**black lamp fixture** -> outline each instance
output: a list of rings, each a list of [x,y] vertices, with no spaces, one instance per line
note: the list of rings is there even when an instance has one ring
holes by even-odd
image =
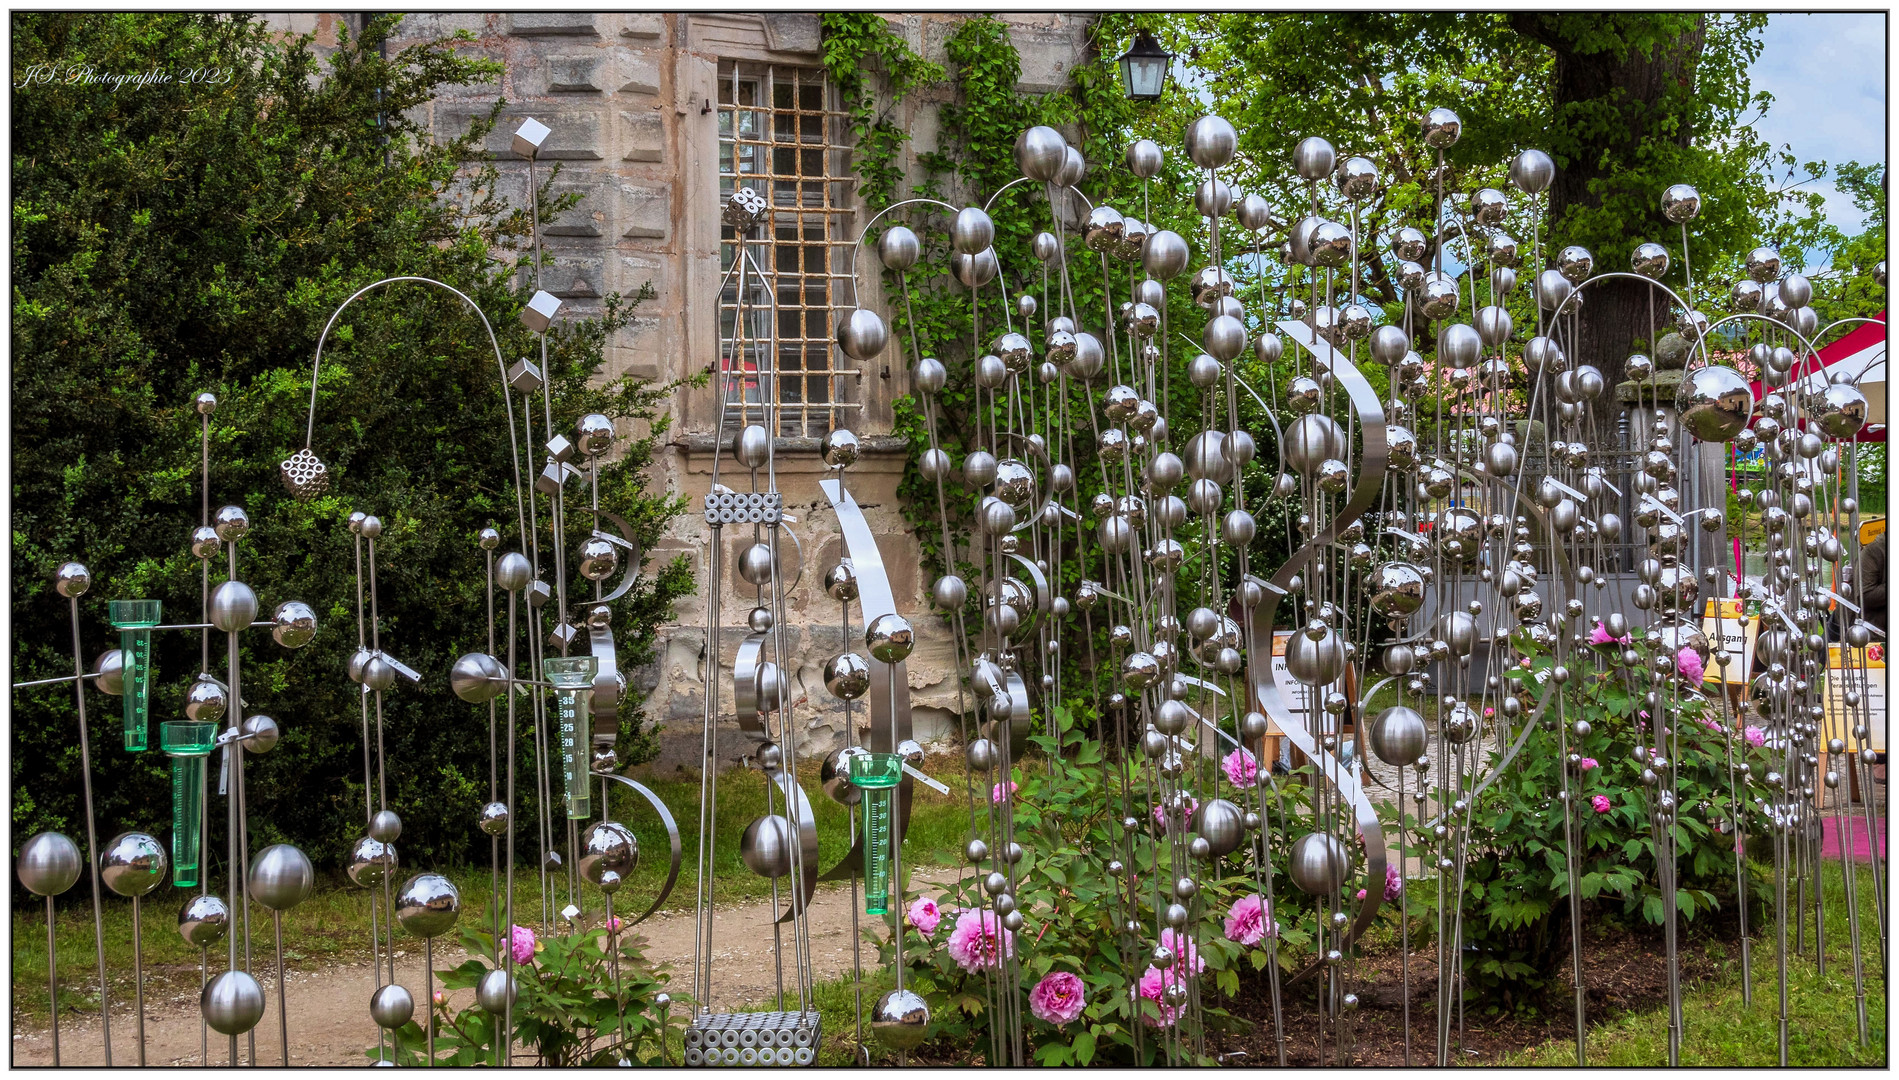
[[[1138,32],[1129,50],[1119,58],[1125,90],[1129,99],[1139,101],[1155,101],[1161,97],[1174,54],[1164,50],[1150,31],[1143,30]]]

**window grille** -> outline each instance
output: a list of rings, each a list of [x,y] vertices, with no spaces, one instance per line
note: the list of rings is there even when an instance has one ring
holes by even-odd
[[[754,265],[743,269],[749,313],[740,346],[735,314],[739,291],[738,274],[727,280],[721,296],[721,362],[743,374],[728,389],[725,402],[728,423],[762,422],[766,395],[777,403],[779,437],[822,436],[862,407],[858,371],[847,368],[834,340],[834,311],[855,306],[854,288],[850,284],[851,177],[848,148],[842,144],[844,116],[822,70],[725,60],[719,74],[720,191],[721,203],[741,184],[765,196],[772,210],[769,222],[752,233],[747,245]],[[732,226],[722,225],[721,274],[733,269],[740,240]]]

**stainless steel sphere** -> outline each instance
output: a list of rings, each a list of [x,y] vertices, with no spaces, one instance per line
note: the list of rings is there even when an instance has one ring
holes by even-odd
[[[194,556],[201,559],[210,559],[220,554],[222,542],[218,537],[215,529],[207,525],[202,525],[193,530],[191,542],[191,550]]]
[[[1481,188],[1472,195],[1470,202],[1471,216],[1481,225],[1494,227],[1502,223],[1508,212],[1508,200],[1504,193],[1493,188]]]
[[[1317,640],[1302,632],[1291,635],[1286,648],[1286,658],[1289,673],[1303,685],[1317,687],[1330,685],[1342,675],[1346,664],[1345,643],[1337,633],[1328,627]]]
[[[355,841],[345,865],[346,874],[354,884],[364,888],[379,886],[390,877],[399,865],[399,855],[393,843],[365,836]]]
[[[459,912],[460,898],[458,890],[448,879],[438,874],[424,873],[410,878],[402,887],[396,898],[395,919],[409,932],[421,938],[432,938],[447,932],[455,923]]]
[[[1421,607],[1425,598],[1426,580],[1422,569],[1410,563],[1395,560],[1380,564],[1373,569],[1368,587],[1369,602],[1373,611],[1388,618],[1402,618],[1415,612]]]
[[[1553,182],[1555,167],[1550,155],[1540,150],[1530,149],[1521,152],[1511,162],[1509,172],[1510,182],[1525,194],[1536,195],[1547,189]]]
[[[1703,442],[1725,443],[1748,425],[1753,413],[1753,394],[1748,380],[1732,368],[1721,365],[1708,365],[1690,372],[1679,385],[1676,403],[1682,425]]]
[[[877,250],[880,261],[887,268],[901,273],[914,267],[920,258],[921,246],[919,237],[905,225],[891,225],[877,239]]]
[[[1697,216],[1700,209],[1700,198],[1695,188],[1686,184],[1670,185],[1664,192],[1661,201],[1661,207],[1664,217],[1672,223],[1683,224]]]
[[[383,529],[383,524],[376,515],[365,515],[361,521],[360,532],[365,538],[374,539],[381,536]]]
[[[1335,895],[1352,873],[1353,863],[1351,852],[1336,836],[1325,832],[1313,832],[1300,837],[1292,847],[1288,869],[1295,886],[1311,896]]]
[[[940,611],[949,612],[961,609],[967,601],[967,585],[958,575],[945,575],[937,580],[932,590],[932,603]]]
[[[970,206],[958,212],[952,224],[951,233],[951,242],[954,252],[968,256],[973,256],[991,247],[995,237],[994,225],[989,215],[981,208]]]
[[[846,429],[836,428],[826,434],[821,441],[821,456],[827,466],[835,468],[846,468],[858,461],[861,451],[860,442],[855,434]]]
[[[1854,385],[1846,383],[1830,383],[1818,394],[1814,403],[1813,416],[1821,431],[1831,438],[1844,440],[1854,438],[1866,424],[1868,412],[1868,402],[1865,394]]]
[[[583,541],[577,552],[578,569],[582,577],[590,581],[603,581],[612,576],[619,564],[619,552],[617,546],[602,537],[590,536]]]
[[[1138,178],[1151,179],[1159,174],[1164,165],[1164,152],[1156,142],[1148,139],[1140,139],[1130,144],[1125,153],[1125,163],[1130,172]]]
[[[1162,281],[1170,280],[1187,270],[1191,255],[1191,249],[1184,238],[1171,230],[1160,230],[1149,234],[1142,256],[1142,265],[1146,273],[1154,279]]]
[[[240,507],[233,505],[228,505],[219,509],[213,519],[213,526],[220,539],[226,542],[233,542],[243,537],[248,531],[250,523],[247,513]]]
[[[507,592],[517,592],[525,588],[532,580],[532,565],[524,554],[517,552],[507,552],[497,561],[495,572],[495,583]]]
[[[259,904],[272,911],[290,910],[308,898],[315,886],[314,868],[309,858],[300,849],[288,844],[276,844],[265,848],[253,857],[247,877],[248,891]]]
[[[492,700],[505,691],[508,681],[507,672],[499,660],[487,653],[473,652],[461,656],[454,663],[449,674],[451,690],[459,699],[472,703],[480,703]]]
[[[825,794],[840,805],[853,806],[861,802],[863,791],[849,780],[850,760],[855,757],[869,754],[867,750],[859,746],[845,746],[833,751],[825,757],[820,767],[820,784]]]
[[[907,621],[895,613],[885,613],[872,621],[865,631],[866,646],[873,658],[889,664],[899,663],[908,657],[915,646],[915,637],[913,629]]]
[[[118,835],[108,842],[99,856],[99,869],[101,880],[115,894],[128,897],[143,896],[161,884],[169,867],[168,855],[158,840],[148,834],[130,831]]]
[[[1670,265],[1670,256],[1668,250],[1658,243],[1645,242],[1636,246],[1631,255],[1631,268],[1636,274],[1653,279],[1658,279],[1665,275]]]
[[[269,752],[280,742],[283,732],[277,721],[267,715],[256,714],[244,719],[240,727],[240,734],[244,737],[241,744],[246,753],[261,755]]]
[[[1206,840],[1211,855],[1217,857],[1229,854],[1241,847],[1245,836],[1245,812],[1231,801],[1221,798],[1208,800],[1195,810],[1191,820],[1190,830]]]
[[[1189,158],[1202,169],[1214,170],[1222,168],[1232,160],[1237,149],[1237,134],[1232,124],[1223,118],[1209,113],[1193,121],[1186,132],[1185,145]]]
[[[745,827],[740,840],[740,856],[745,865],[760,876],[770,879],[782,878],[791,872],[793,833],[788,821],[783,815],[765,814],[756,818]]]
[[[1066,159],[1067,142],[1060,132],[1051,127],[1038,125],[1027,129],[1018,136],[1014,148],[1015,163],[1024,177],[1039,182],[1052,182],[1060,172]]]
[[[1576,287],[1560,270],[1544,270],[1536,277],[1535,290],[1538,302],[1544,309],[1553,311],[1567,300]]]
[[[1447,148],[1456,143],[1461,134],[1461,120],[1455,112],[1446,108],[1434,108],[1429,111],[1422,124],[1424,140],[1428,146],[1438,149]]]
[[[1416,711],[1404,706],[1392,706],[1381,711],[1374,719],[1368,734],[1369,748],[1383,763],[1401,767],[1414,764],[1425,754],[1428,744],[1428,732],[1424,719]]]
[[[370,1014],[373,1021],[384,1030],[394,1030],[402,1027],[410,1021],[414,1013],[414,1003],[409,991],[399,984],[391,983],[378,988],[372,995]]]
[[[847,651],[836,655],[827,660],[823,669],[823,679],[825,687],[833,696],[846,701],[855,700],[863,696],[870,686],[870,670],[867,661],[857,653]]]
[[[1313,413],[1301,417],[1291,425],[1286,434],[1285,456],[1288,465],[1302,475],[1315,476],[1325,460],[1343,459],[1347,446],[1344,432],[1334,420],[1322,413]],[[1192,467],[1192,459],[1188,458],[1190,472]]]
[[[881,996],[873,1006],[870,1022],[872,1033],[879,1043],[888,1048],[899,1051],[910,1051],[921,1045],[927,1038],[931,1017],[927,1001],[910,989],[892,989]]]
[[[1239,199],[1234,211],[1236,219],[1243,228],[1254,231],[1265,229],[1273,224],[1270,207],[1264,198],[1254,193],[1248,193]]]
[[[200,1005],[204,1020],[211,1029],[222,1035],[237,1036],[251,1031],[262,1018],[265,1008],[265,1000],[262,988],[250,974],[239,970],[231,970],[218,975],[209,981],[201,992]]]
[[[773,569],[772,547],[767,543],[759,542],[751,545],[742,553],[739,562],[739,574],[744,581],[755,586],[764,586],[769,584],[772,579]]]
[[[1349,200],[1360,201],[1375,194],[1379,187],[1379,175],[1376,165],[1367,158],[1354,156],[1339,164],[1334,176],[1339,192]]]
[[[478,827],[485,833],[491,836],[499,836],[506,833],[511,823],[511,813],[507,803],[500,801],[492,801],[483,805],[478,816]]]
[[[83,869],[83,858],[75,843],[63,834],[49,831],[36,834],[24,845],[16,865],[16,871],[21,882],[30,892],[42,896],[55,896],[63,893],[77,881]]]
[[[371,837],[389,844],[399,838],[402,830],[402,822],[400,816],[393,810],[385,809],[377,812],[372,816],[368,831]]]
[[[477,984],[477,1004],[490,1015],[501,1016],[517,1001],[518,984],[508,971],[501,968],[494,968],[485,973]]]
[[[213,590],[209,610],[209,620],[215,628],[228,633],[244,630],[255,620],[258,608],[258,598],[250,586],[241,581],[227,580]]]
[[[1310,136],[1300,141],[1294,148],[1294,170],[1301,179],[1309,181],[1321,181],[1331,174],[1336,164],[1336,152],[1331,143],[1322,137]]]
[[[630,829],[619,823],[610,821],[600,821],[589,826],[581,836],[578,868],[581,876],[590,883],[600,885],[606,872],[616,873],[623,880],[632,874],[637,867],[640,853],[637,839]]]
[[[861,362],[872,359],[882,352],[888,341],[888,330],[883,318],[868,309],[858,308],[852,310],[839,321],[836,338],[840,348],[850,357]]]
[[[576,445],[582,454],[590,458],[597,458],[606,454],[612,449],[615,433],[613,422],[609,417],[599,413],[589,413],[581,417],[576,426]]]
[[[206,949],[220,941],[229,930],[229,911],[224,901],[216,895],[205,894],[189,897],[180,910],[178,918],[178,931],[185,942],[194,947]]]
[[[300,601],[289,601],[279,605],[273,615],[272,635],[277,644],[285,648],[296,649],[308,644],[315,636],[317,625],[316,615],[310,606]]]

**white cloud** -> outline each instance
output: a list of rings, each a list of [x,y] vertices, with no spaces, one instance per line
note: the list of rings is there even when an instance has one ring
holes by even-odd
[[[1759,124],[1760,135],[1774,147],[1789,146],[1799,161],[1882,163],[1886,162],[1886,16],[1882,14],[1778,14],[1770,16],[1761,54],[1749,73],[1754,89],[1771,93],[1775,101]],[[1825,197],[1828,220],[1849,233],[1860,231],[1864,215],[1828,180],[1810,186]]]

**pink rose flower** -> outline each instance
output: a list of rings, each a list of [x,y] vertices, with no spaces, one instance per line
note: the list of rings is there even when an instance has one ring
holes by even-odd
[[[1157,1028],[1172,1027],[1183,1011],[1182,1007],[1167,1004],[1163,997],[1166,987],[1182,980],[1150,965],[1143,974],[1137,985],[1139,996],[1157,1004],[1159,1016],[1148,1015],[1144,1009],[1142,1020],[1149,1026]]]
[[[1745,728],[1744,738],[1751,746],[1760,747],[1764,745],[1765,737],[1763,729],[1757,726],[1750,725]]]
[[[1247,749],[1241,748],[1235,750],[1224,758],[1222,764],[1228,778],[1237,787],[1245,788],[1255,786],[1259,773],[1257,760]]]
[[[514,961],[518,964],[525,964],[531,961],[535,952],[537,941],[535,933],[529,928],[518,925],[512,925],[510,945]]]
[[[613,916],[608,920],[607,929],[610,934],[617,934],[624,926],[623,920],[617,916]]]
[[[1580,760],[1579,765],[1579,770],[1586,771],[1599,767],[1599,763],[1596,759],[1585,757]]]
[[[1690,683],[1699,683],[1703,681],[1705,666],[1698,653],[1692,647],[1684,646],[1677,652],[1676,665],[1681,676]]]
[[[1611,808],[1611,801],[1604,795],[1599,794],[1591,798],[1591,804],[1594,810],[1599,814],[1608,812]]]
[[[1206,965],[1205,959],[1198,956],[1197,949],[1191,937],[1178,932],[1171,928],[1163,928],[1160,937],[1160,943],[1173,951],[1177,959],[1170,969],[1185,964],[1192,974],[1199,974],[1205,971]]]
[[[1627,634],[1620,637],[1612,636],[1603,624],[1599,622],[1595,626],[1588,640],[1589,644],[1599,646],[1626,644],[1630,642],[1630,638]]]
[[[1401,874],[1395,865],[1387,863],[1386,880],[1383,897],[1386,902],[1393,902],[1399,899],[1404,890],[1404,882]]]
[[[948,943],[950,958],[967,972],[975,972],[985,967],[1000,967],[1001,958],[1013,955],[1013,933],[1001,926],[995,912],[979,909],[964,910],[959,916]]]
[[[440,1008],[445,1008],[447,1004],[447,996],[445,992],[441,990],[435,990],[432,999],[435,1007]]]
[[[1176,823],[1184,827],[1185,819],[1190,816],[1198,807],[1197,799],[1190,795],[1186,795],[1183,804],[1184,809],[1177,814],[1171,811],[1168,806],[1163,803],[1156,803],[1153,812],[1153,817],[1157,823],[1166,826],[1169,822],[1169,818],[1173,817]]]
[[[1002,782],[997,783],[992,789],[992,805],[999,805],[1012,798],[1018,788],[1017,784],[1012,780],[1007,782],[1006,791]]]
[[[906,913],[907,920],[924,937],[931,937],[939,926],[942,918],[941,912],[936,902],[928,897],[919,897],[910,904]]]
[[[1230,908],[1224,922],[1225,937],[1229,940],[1247,946],[1252,946],[1267,938],[1276,936],[1276,927],[1270,918],[1270,910],[1260,894],[1252,894],[1236,900]]]
[[[1030,1010],[1035,1017],[1053,1025],[1060,1026],[1077,1019],[1086,1004],[1084,985],[1079,977],[1069,972],[1049,972],[1032,990],[1030,997]]]

